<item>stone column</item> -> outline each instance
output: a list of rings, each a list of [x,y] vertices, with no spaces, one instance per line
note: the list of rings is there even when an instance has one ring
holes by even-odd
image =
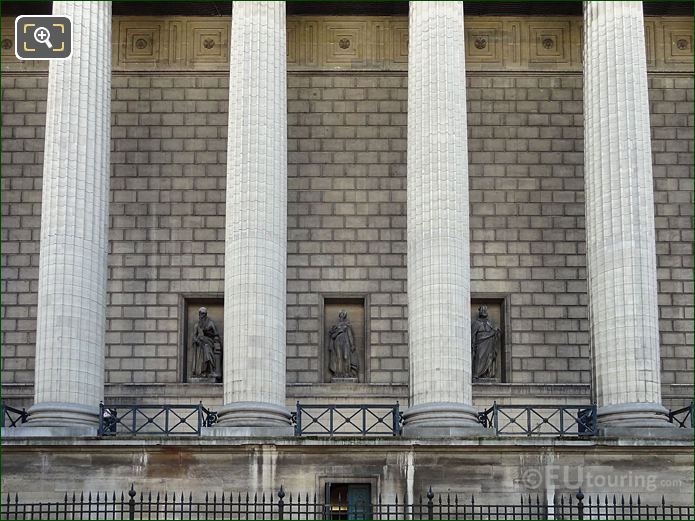
[[[462,2],[410,2],[408,82],[407,220],[408,266],[408,315],[410,359],[410,407],[405,414],[404,433],[409,436],[431,436],[469,434],[477,430],[476,411],[472,406],[468,176],[466,94],[463,11]]]
[[[595,398],[599,407],[599,425],[604,428],[671,426],[666,420],[666,409],[661,405],[660,368],[654,209],[644,25],[641,2],[586,2],[584,8],[584,158],[589,309]]]
[[[70,16],[72,20],[73,50],[70,59],[50,61],[48,85],[42,200],[35,378],[35,403],[29,410],[31,415],[26,427],[48,427],[33,432],[81,434],[96,432],[100,402],[103,398],[107,284],[108,212],[110,163],[111,2],[62,1],[53,3],[53,14]]]
[[[219,434],[240,435],[291,434],[290,414],[285,405],[286,355],[287,160],[286,21],[285,2],[254,1],[233,3],[230,57],[230,76],[226,203],[225,278],[225,300],[224,405],[220,412],[220,426],[213,431]]]

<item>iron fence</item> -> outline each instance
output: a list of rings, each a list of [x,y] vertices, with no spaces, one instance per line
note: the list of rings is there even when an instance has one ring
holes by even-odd
[[[401,432],[402,416],[398,402],[394,405],[375,405],[371,404],[345,405],[302,405],[297,401],[296,411],[293,415],[296,436],[309,435],[350,436],[399,436]]]
[[[217,414],[207,409],[200,403],[196,405],[130,405],[108,406],[101,403],[100,408],[100,414],[98,432],[98,436],[134,435],[177,435],[201,435],[203,427],[213,426],[217,419]]]
[[[29,415],[24,408],[20,409],[3,404],[0,404],[0,408],[2,409],[2,413],[0,417],[0,427],[16,427],[26,422]]]
[[[596,405],[500,405],[495,402],[492,407],[479,413],[478,421],[497,436],[544,436],[581,437],[598,435]],[[402,414],[399,404],[360,404],[332,405],[318,404],[304,405],[297,402],[296,411],[292,413],[295,436],[315,435],[320,436],[400,436],[402,432]],[[217,420],[217,413],[200,404],[194,405],[100,405],[98,436],[187,435],[202,435],[202,428],[214,425]],[[28,421],[29,412],[0,403],[2,427],[16,427]],[[668,421],[681,428],[694,428],[693,401],[687,407],[669,411]]]
[[[692,400],[689,405],[685,407],[675,410],[669,410],[669,422],[676,424],[679,428],[689,428],[693,429],[695,426],[694,420],[693,409],[694,405]]]
[[[479,413],[479,422],[484,426],[494,431],[495,435],[512,436],[560,436],[564,437],[593,436],[597,434],[596,405],[563,405],[559,406],[545,405],[499,405],[495,402],[491,408]]]
[[[380,496],[370,503],[351,502],[348,498],[339,498],[333,502],[318,501],[316,495],[287,495],[282,487],[275,495],[206,493],[204,499],[194,498],[192,494],[174,493],[138,494],[132,486],[127,494],[106,493],[65,495],[62,501],[48,502],[24,502],[8,494],[0,506],[0,515],[7,520],[76,520],[80,519],[139,520],[171,519],[182,520],[222,520],[226,519],[251,520],[321,520],[350,519],[395,520],[485,520],[606,519],[693,520],[693,506],[668,505],[663,497],[659,505],[649,505],[642,502],[640,496],[617,499],[585,497],[581,490],[575,494],[558,496],[549,504],[536,497],[522,497],[518,502],[507,504],[477,503],[474,497],[448,493],[435,495],[430,488],[425,497],[410,502],[406,497],[401,502],[396,495],[394,502],[383,502]]]

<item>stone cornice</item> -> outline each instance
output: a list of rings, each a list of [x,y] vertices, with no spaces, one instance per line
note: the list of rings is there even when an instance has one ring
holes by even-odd
[[[407,71],[408,18],[401,16],[289,16],[287,20],[288,71]],[[465,39],[466,67],[470,72],[582,72],[582,17],[492,17],[470,16],[466,18]],[[113,72],[164,72],[187,71],[224,72],[229,70],[229,41],[231,17],[171,17],[113,16]],[[645,17],[648,72],[693,72],[693,19],[686,17]],[[2,21],[2,71],[38,71],[47,69],[46,61],[20,62],[14,55],[14,19],[6,16]]]

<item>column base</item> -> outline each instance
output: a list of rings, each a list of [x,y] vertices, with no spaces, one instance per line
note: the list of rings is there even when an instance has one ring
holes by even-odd
[[[18,437],[73,437],[96,436],[98,431],[99,417],[99,407],[60,402],[46,402],[36,404],[28,409],[29,416],[27,422],[16,428],[3,428],[3,435]]]
[[[407,409],[403,414],[404,423],[403,428],[403,436],[415,438],[466,437],[477,437],[489,435],[489,431],[482,426],[478,421],[477,411],[471,406],[457,403],[443,402],[436,402],[418,405]]]
[[[681,439],[693,438],[693,429],[683,429],[668,421],[668,411],[658,403],[627,403],[625,404],[616,404],[599,407],[597,411],[597,423],[599,435],[614,437]]]
[[[284,407],[262,402],[238,402],[223,406],[218,413],[219,422],[212,427],[203,429],[203,435],[207,436],[252,437],[285,437],[294,435],[294,429],[292,425],[290,412]]]

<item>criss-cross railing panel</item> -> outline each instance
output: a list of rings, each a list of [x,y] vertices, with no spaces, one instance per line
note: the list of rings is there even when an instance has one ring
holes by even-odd
[[[295,435],[364,436],[398,436],[401,432],[401,415],[398,403],[391,405],[368,404],[322,405],[305,405],[297,403],[297,407],[293,417],[295,422]]]
[[[555,436],[566,437],[591,436],[597,433],[595,405],[562,405],[558,406],[542,405],[499,405],[495,403],[492,407],[479,414],[479,420],[486,427],[493,431],[496,435],[507,436]]]
[[[102,404],[101,409],[99,429],[99,436],[127,435],[138,436],[200,435],[203,427],[212,425],[216,419],[216,414],[208,410],[200,404],[196,405],[130,405],[108,406]]]

